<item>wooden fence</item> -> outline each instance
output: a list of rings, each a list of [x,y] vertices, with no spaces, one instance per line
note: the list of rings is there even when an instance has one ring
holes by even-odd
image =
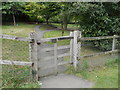
[[[30,60],[30,62],[16,61],[4,60],[0,60],[0,64],[18,65],[23,65],[32,66],[32,70],[33,80],[38,80],[39,77],[38,72],[39,74],[38,70],[39,72],[38,62],[40,58],[38,58],[39,54],[38,56],[38,48],[41,44],[42,43],[47,42],[49,41],[54,43],[54,48],[49,48],[41,49],[41,51],[49,51],[54,50],[54,58],[53,56],[54,62],[54,73],[57,74],[57,68],[59,65],[68,64],[68,63],[73,64],[73,65],[75,69],[76,72],[77,68],[77,65],[79,60],[83,58],[89,57],[96,56],[103,54],[107,54],[114,53],[118,52],[118,50],[115,50],[116,43],[116,39],[119,38],[120,38],[120,36],[115,36],[117,35],[112,36],[108,36],[94,37],[81,37],[81,32],[79,31],[73,31],[75,32],[70,32],[70,35],[68,36],[57,37],[51,38],[45,38],[38,40],[37,39],[36,33],[32,32],[32,34],[31,32],[29,38],[18,37],[14,36],[6,35],[0,35],[0,38],[7,39],[15,40],[20,41],[28,41],[29,43]],[[81,43],[82,41],[93,40],[100,40],[103,39],[113,39],[112,48],[112,50],[110,51],[98,53],[84,56],[80,56],[81,50]],[[70,40],[70,45],[63,46],[59,46],[57,45],[57,41],[61,41],[59,40]],[[64,57],[65,56],[70,56],[70,60],[65,62],[66,61],[59,63],[57,63],[57,59],[60,57]],[[58,55],[57,51],[61,49],[65,49],[66,48],[70,48],[70,53],[66,53],[64,54]],[[50,56],[49,58],[51,58]]]

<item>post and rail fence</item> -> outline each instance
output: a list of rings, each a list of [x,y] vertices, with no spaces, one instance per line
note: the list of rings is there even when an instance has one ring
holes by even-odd
[[[115,36],[117,35],[112,36],[108,36],[92,37],[82,37],[82,35],[80,31],[73,31],[75,32],[70,32],[70,35],[68,36],[57,37],[51,38],[43,38],[39,40],[36,39],[37,35],[37,34],[33,32],[31,33],[30,34],[28,38],[23,37],[19,37],[8,35],[0,35],[0,38],[5,39],[7,39],[19,41],[25,41],[29,42],[29,54],[30,60],[29,62],[19,61],[2,60],[0,60],[0,64],[14,65],[18,65],[31,66],[32,68],[32,76],[33,80],[38,80],[39,77],[38,72],[39,74],[38,62],[40,58],[38,58],[39,54],[38,56],[38,49],[39,51],[38,47],[42,44],[41,43],[45,42],[49,42],[49,41],[54,43],[54,48],[49,48],[41,49],[41,51],[49,51],[53,50],[54,52],[54,57],[53,55],[54,63],[54,74],[57,74],[57,71],[58,65],[69,64],[73,64],[75,71],[77,70],[77,65],[79,60],[83,58],[89,57],[96,56],[103,54],[107,54],[119,52],[120,51],[115,49],[116,45],[116,39],[119,38],[120,38],[120,36]],[[100,40],[102,39],[113,39],[112,46],[112,50],[110,51],[98,53],[89,55],[83,56],[80,55],[81,51],[81,43],[82,41],[93,40]],[[59,46],[58,47],[57,42],[61,40],[70,40],[70,45],[63,46]],[[70,56],[70,60],[65,62],[58,63],[57,60],[59,57],[63,57],[65,56]],[[66,49],[64,48],[70,48],[70,53],[66,53],[64,54],[58,55],[58,50],[62,49]],[[50,56],[49,58],[51,58]]]

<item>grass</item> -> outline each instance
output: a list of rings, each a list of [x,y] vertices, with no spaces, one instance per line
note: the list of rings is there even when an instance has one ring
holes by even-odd
[[[47,32],[44,34],[44,38],[59,37],[62,36],[62,31],[60,30],[56,30],[58,31],[53,31]],[[64,40],[56,42],[59,44],[57,45],[69,45],[70,41],[71,40]],[[64,34],[64,36],[68,36],[70,32],[69,31],[65,31]],[[47,43],[49,44],[53,44],[55,43],[49,42]]]
[[[31,70],[30,72],[30,68],[32,67],[23,66],[19,66],[11,65],[13,66],[7,65],[2,65],[2,73],[3,79],[2,84],[2,88],[38,88],[41,86],[36,82],[31,82],[29,79]],[[12,40],[2,39],[2,59],[5,60],[23,61],[30,61],[29,58],[29,42],[20,41],[16,41]],[[4,34],[16,36],[23,37],[28,37],[28,36],[30,32],[34,32],[34,26],[35,26],[34,24],[18,23],[18,26],[8,25],[3,25],[2,28],[2,33]]]
[[[78,29],[79,28],[78,25],[74,24],[68,24],[68,30],[69,28],[74,29]],[[61,27],[61,24],[59,23],[53,23],[51,24],[57,27]]]
[[[8,25],[3,25],[2,28],[2,34],[12,35],[15,36],[24,37],[28,37],[30,32],[34,32],[34,26],[36,25],[32,24],[20,23],[18,23],[18,26]]]
[[[77,72],[74,72],[73,67],[71,67],[69,67],[70,69],[68,69],[69,70],[65,73],[69,74],[73,74],[79,77],[81,77],[90,81],[94,83],[95,83],[93,87],[94,88],[118,88],[118,59],[114,60],[109,60],[109,63],[108,61],[104,67],[100,67],[96,68],[92,71],[88,71],[87,68],[88,68],[85,62],[85,66],[82,70],[78,70]],[[71,71],[71,68],[73,69]]]
[[[54,29],[54,28],[45,24],[41,24],[40,26],[40,30],[44,31],[45,30],[50,30]]]

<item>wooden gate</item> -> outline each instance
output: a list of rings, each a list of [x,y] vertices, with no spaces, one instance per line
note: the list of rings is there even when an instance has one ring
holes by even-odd
[[[34,76],[32,77],[35,77],[39,79],[41,77],[42,77],[53,74],[56,75],[57,73],[64,72],[66,69],[66,64],[72,64],[74,60],[74,64],[73,65],[76,67],[78,51],[79,51],[78,49],[79,47],[77,45],[77,39],[79,35],[80,37],[80,32],[78,31],[74,31],[76,32],[71,32],[69,36],[56,37],[52,38],[47,38],[37,39],[37,34],[33,33],[30,34],[30,39],[32,39],[32,42],[30,44],[31,50],[30,48],[31,55],[31,59],[34,64],[33,67],[33,72],[32,72]],[[69,40],[70,44],[68,45],[60,46],[56,43],[59,41],[63,41],[64,40]],[[52,41],[52,45],[47,43],[51,43]],[[67,61],[66,59],[67,57]]]

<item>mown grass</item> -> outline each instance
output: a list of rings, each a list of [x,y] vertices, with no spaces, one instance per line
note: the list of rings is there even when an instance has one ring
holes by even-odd
[[[44,38],[59,37],[62,36],[62,31],[61,30],[57,30],[55,31],[51,31],[47,32],[44,34]],[[69,45],[70,44],[70,40],[64,40],[56,42],[59,44],[57,45]],[[65,31],[63,36],[68,36],[70,33],[70,31]],[[49,42],[47,43],[49,44],[53,44],[55,43]]]
[[[30,32],[34,32],[34,26],[36,25],[32,24],[20,23],[19,22],[17,26],[9,25],[3,25],[2,28],[2,34],[12,35],[15,36],[24,37],[28,37]]]
[[[88,71],[87,69],[88,67],[86,63],[84,64],[84,68],[75,72],[73,67],[69,67],[68,71],[65,73],[69,74],[73,74],[79,77],[81,77],[90,81],[94,83],[93,89],[94,88],[118,88],[118,62],[119,60],[117,59],[115,60],[109,60],[109,62],[106,62],[105,66],[100,67],[96,68],[92,71]]]
[[[78,29],[80,27],[78,25],[74,24],[68,24],[68,30],[69,28],[72,29]],[[50,23],[53,25],[57,27],[61,27],[61,24],[59,23]]]
[[[2,88],[38,88],[41,86],[36,82],[32,82],[30,81],[30,77],[31,67],[25,66],[6,65],[2,65]],[[12,40],[2,39],[2,59],[4,60],[21,61],[29,61],[27,62],[31,61],[29,59],[29,42],[19,41]],[[2,33],[4,34],[16,36],[23,37],[28,37],[28,36],[30,32],[34,32],[34,26],[35,26],[34,24],[18,23],[18,26],[7,25],[3,25],[2,28]]]

